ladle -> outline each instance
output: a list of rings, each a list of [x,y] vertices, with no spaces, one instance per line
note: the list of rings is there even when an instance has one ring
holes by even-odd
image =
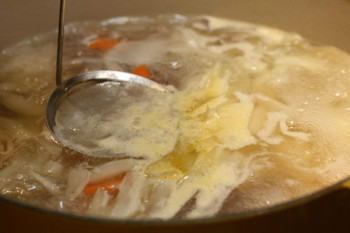
[[[123,92],[124,96],[136,91],[131,89],[137,89],[139,93],[142,93],[142,89],[150,89],[157,92],[170,92],[168,89],[157,83],[145,78],[129,73],[117,71],[104,70],[92,71],[80,74],[62,82],[62,64],[64,36],[64,20],[66,0],[60,0],[60,8],[58,34],[56,73],[56,88],[49,99],[46,110],[46,119],[47,125],[53,136],[56,139],[64,145],[83,154],[101,157],[106,157],[119,156],[107,148],[99,148],[94,142],[94,140],[103,138],[108,136],[103,134],[103,127],[108,127],[105,125],[101,126],[108,118],[108,113],[112,112],[109,105],[113,104],[120,108],[124,107],[116,105],[119,91]],[[84,118],[91,118],[91,121],[87,120],[88,124],[80,125],[80,128],[66,124],[78,114],[85,114]],[[57,122],[58,116],[62,118],[61,123]],[[137,100],[144,98],[138,94]],[[64,108],[60,110],[61,106],[65,106]],[[84,132],[78,132],[79,130]]]

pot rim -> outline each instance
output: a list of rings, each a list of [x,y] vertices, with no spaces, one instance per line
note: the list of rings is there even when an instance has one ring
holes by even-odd
[[[0,201],[27,210],[42,214],[49,214],[57,217],[80,221],[86,221],[96,223],[103,223],[128,226],[166,226],[189,225],[216,223],[231,221],[237,221],[257,217],[263,215],[274,213],[307,203],[326,195],[343,187],[345,183],[350,182],[350,175],[345,178],[335,183],[324,188],[299,197],[297,198],[261,208],[257,208],[236,213],[225,214],[216,216],[195,218],[196,219],[169,219],[165,220],[161,219],[122,219],[110,218],[88,215],[74,213],[45,208],[8,197],[0,194]],[[120,18],[124,16],[119,16],[100,20],[88,20],[88,22],[104,22],[116,18]],[[252,25],[259,25],[259,23],[250,22],[241,20],[235,20],[238,22],[243,22]],[[15,45],[22,42],[23,40],[16,42],[6,47],[10,48]],[[270,28],[279,30],[281,28],[274,26],[267,26]],[[193,15],[185,15],[188,16],[202,16],[199,14],[195,14]],[[68,26],[76,23],[75,21],[65,25]],[[227,19],[227,17],[220,17],[220,19]],[[50,30],[46,33],[52,33],[53,30]],[[172,14],[162,14],[165,15],[174,15]]]

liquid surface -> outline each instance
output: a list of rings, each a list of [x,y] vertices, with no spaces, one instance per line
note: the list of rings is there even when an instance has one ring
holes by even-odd
[[[55,34],[49,33],[30,39],[3,51],[0,60],[0,194],[46,208],[104,217],[141,219],[198,218],[259,209],[292,200],[322,189],[350,175],[350,99],[348,95],[350,88],[350,56],[334,47],[317,45],[306,40],[298,35],[261,26],[203,16],[189,17],[177,15],[168,15],[154,18],[117,18],[95,23],[78,23],[67,26],[63,71],[64,79],[86,71],[106,69],[130,72],[141,66],[147,66],[150,78],[174,91],[171,97],[157,93],[149,93],[141,100],[134,96],[112,90],[102,106],[91,104],[93,109],[110,113],[100,115],[115,119],[111,124],[97,127],[94,141],[95,145],[109,146],[111,152],[126,154],[123,158],[97,158],[85,156],[61,146],[50,135],[44,123],[44,111],[47,100],[54,88]],[[69,132],[84,133],[84,125],[96,123],[96,115],[83,116],[73,100],[64,107],[76,109],[71,117]],[[85,99],[93,101],[104,89],[94,85],[96,96],[86,95]],[[105,41],[103,49],[94,43],[102,37]]]

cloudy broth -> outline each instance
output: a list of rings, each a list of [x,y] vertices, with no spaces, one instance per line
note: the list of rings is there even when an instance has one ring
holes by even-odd
[[[197,218],[253,210],[289,201],[322,189],[347,177],[350,173],[350,96],[350,56],[334,47],[315,44],[295,34],[262,26],[204,16],[163,15],[154,18],[144,17],[126,17],[110,19],[102,22],[84,22],[67,25],[64,51],[63,78],[67,79],[82,72],[94,70],[116,70],[140,73],[172,90],[173,94],[148,93],[150,101],[139,102],[114,113],[115,121],[103,131],[109,130],[108,136],[96,141],[96,145],[108,146],[118,154],[127,154],[122,158],[104,158],[88,156],[72,151],[56,142],[46,127],[44,112],[47,101],[54,88],[56,34],[51,32],[31,38],[4,50],[0,57],[0,194],[37,206],[68,212],[114,218],[162,218]],[[82,127],[92,120],[79,115],[78,111],[72,120]],[[125,103],[130,103],[126,95]]]

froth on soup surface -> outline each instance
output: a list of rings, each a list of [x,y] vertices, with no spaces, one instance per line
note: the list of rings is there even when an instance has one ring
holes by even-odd
[[[45,208],[103,217],[143,219],[196,218],[253,210],[285,202],[322,189],[348,176],[350,172],[350,96],[350,56],[334,47],[313,44],[298,35],[262,26],[204,16],[163,15],[156,17],[122,17],[100,22],[87,22],[71,24],[66,27],[63,73],[65,79],[85,71],[105,69],[139,73],[175,91],[171,96],[148,95],[150,100],[128,105],[129,97],[125,95],[125,108],[115,113],[115,122],[101,131],[108,131],[107,136],[95,141],[96,145],[108,146],[117,153],[127,154],[122,158],[97,158],[80,154],[62,146],[53,139],[45,125],[44,110],[49,96],[55,87],[54,82],[56,34],[51,32],[29,39],[4,50],[0,57],[0,190],[1,195]],[[93,117],[86,119],[77,112],[71,119],[77,123],[76,131],[93,121]]]

